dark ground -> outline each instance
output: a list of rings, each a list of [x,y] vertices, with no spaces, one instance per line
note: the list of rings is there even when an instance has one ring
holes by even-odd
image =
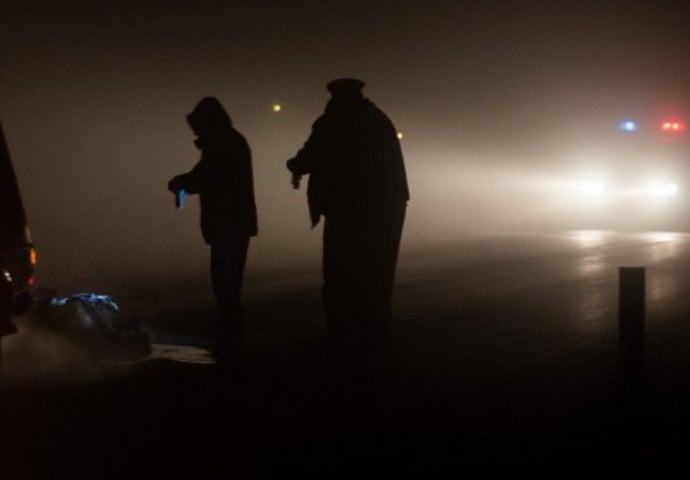
[[[463,471],[538,469],[555,475],[602,466],[619,470],[684,468],[690,429],[690,302],[686,301],[690,285],[690,235],[613,234],[589,232],[546,236],[505,236],[402,251],[396,294],[396,323],[390,360],[372,367],[330,360],[309,346],[324,333],[318,290],[318,272],[303,281],[277,279],[273,285],[247,286],[246,311],[250,322],[242,375],[208,363],[190,363],[159,355],[128,362],[73,361],[24,377],[10,370],[19,369],[16,343],[7,345],[0,425],[2,478],[48,478],[74,471],[92,477],[160,476],[185,472],[196,478],[220,477],[227,473],[251,476],[288,469],[347,471],[362,475],[453,469]],[[647,266],[647,374],[638,384],[626,388],[617,369],[617,267],[628,265]],[[158,342],[194,343],[201,317],[208,317],[208,305],[178,309],[166,319],[150,316]]]

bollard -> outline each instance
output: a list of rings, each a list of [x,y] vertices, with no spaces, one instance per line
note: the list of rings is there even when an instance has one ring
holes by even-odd
[[[641,379],[644,369],[645,303],[645,269],[641,267],[622,267],[619,271],[619,359],[621,372],[626,382],[637,382]]]

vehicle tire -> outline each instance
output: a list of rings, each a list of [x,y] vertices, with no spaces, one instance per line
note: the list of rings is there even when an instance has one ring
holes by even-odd
[[[7,330],[11,324],[12,316],[12,289],[10,284],[4,278],[0,278],[0,379],[2,376],[2,339],[5,330]]]
[[[13,294],[11,282],[3,277],[0,277],[0,337],[9,334],[14,333],[14,329],[12,324],[13,312]]]

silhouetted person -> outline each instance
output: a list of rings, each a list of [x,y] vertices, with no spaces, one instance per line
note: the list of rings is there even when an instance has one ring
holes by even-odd
[[[213,97],[205,97],[186,118],[196,137],[194,143],[201,152],[201,158],[190,172],[176,176],[168,183],[168,189],[176,194],[182,189],[191,194],[199,194],[201,210],[201,228],[204,240],[211,247],[211,272],[212,286],[218,307],[219,321],[217,325],[218,340],[222,342],[233,339],[241,339],[245,331],[241,305],[241,288],[250,237],[257,235],[257,222],[250,148],[244,137],[233,128],[231,119],[219,101]]]
[[[360,351],[385,346],[388,342],[392,317],[392,291],[399,247],[409,193],[401,148],[396,129],[387,116],[362,94],[363,82],[353,79],[337,79],[326,85],[332,97],[326,106],[324,114],[313,123],[311,135],[296,156],[286,163],[293,176],[293,184],[297,189],[301,175],[310,174],[307,194],[312,226],[317,224],[321,216],[325,218],[323,242],[323,269],[324,285],[322,291],[330,338],[338,346]]]

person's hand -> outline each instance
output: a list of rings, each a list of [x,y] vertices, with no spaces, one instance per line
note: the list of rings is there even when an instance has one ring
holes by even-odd
[[[287,169],[292,172],[291,183],[294,189],[299,189],[301,179],[302,175],[298,173],[296,173],[295,158],[290,158],[292,159],[287,160],[286,165]]]
[[[286,165],[287,169],[291,172],[294,172],[295,165],[295,158],[292,158],[286,161]]]
[[[182,185],[182,177],[183,176],[179,175],[174,177],[168,182],[168,190],[173,193],[176,193],[183,188]]]

